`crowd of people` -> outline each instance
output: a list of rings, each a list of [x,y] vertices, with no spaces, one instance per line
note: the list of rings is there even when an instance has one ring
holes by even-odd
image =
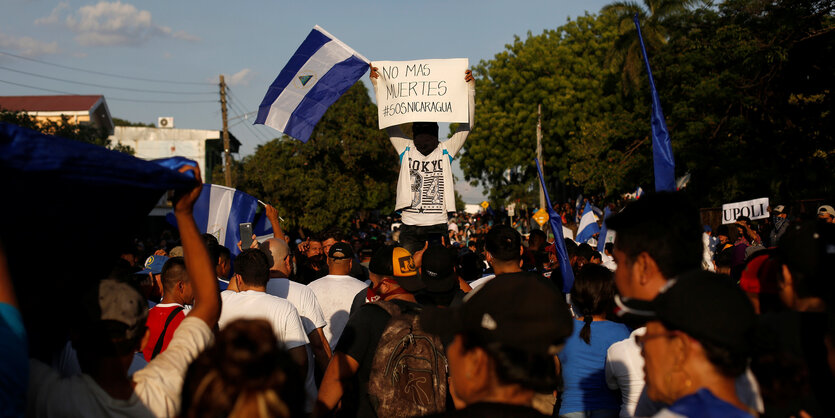
[[[266,212],[275,236],[234,252],[196,229],[191,210],[200,192],[198,187],[175,198],[178,230],[141,263],[137,247],[123,253],[110,275],[86,292],[65,345],[49,357],[26,360],[26,333],[16,308],[11,278],[0,262],[5,374],[26,370],[27,389],[3,387],[4,413],[31,416],[528,416],[595,417],[636,416],[829,416],[835,413],[826,397],[835,390],[835,317],[832,313],[832,264],[835,259],[835,233],[829,206],[821,206],[817,220],[792,219],[780,205],[772,210],[774,230],[767,232],[745,218],[710,234],[683,192],[649,194],[627,205],[604,222],[617,236],[602,255],[589,244],[564,240],[575,279],[566,295],[554,245],[540,229],[524,235],[500,219],[462,214],[448,222],[447,234],[429,235],[414,253],[399,245],[397,218],[355,223],[350,233],[284,233],[276,210],[268,205]]]
[[[835,392],[835,307],[832,276],[835,260],[835,210],[826,204],[817,210],[818,219],[793,218],[785,206],[774,206],[767,224],[741,217],[731,226],[705,227],[685,191],[650,193],[616,209],[602,223],[615,235],[549,242],[548,233],[526,220],[514,223],[502,216],[460,214],[453,217],[451,162],[473,125],[474,80],[467,70],[470,104],[469,123],[461,124],[449,140],[439,143],[437,122],[414,123],[411,140],[397,127],[387,129],[401,164],[396,203],[402,217],[356,220],[349,231],[284,231],[277,209],[267,204],[264,214],[274,230],[271,238],[228,249],[196,225],[193,211],[203,185],[178,192],[173,198],[177,232],[166,232],[157,243],[135,240],[107,265],[108,277],[98,277],[67,313],[69,329],[51,338],[60,342],[56,347],[35,346],[42,340],[29,340],[15,291],[4,250],[0,255],[0,411],[5,416],[59,416],[460,417],[731,417],[834,416],[835,408],[826,398]],[[576,223],[587,206],[563,204],[556,208],[564,225]],[[187,165],[179,169],[200,180],[199,168]]]

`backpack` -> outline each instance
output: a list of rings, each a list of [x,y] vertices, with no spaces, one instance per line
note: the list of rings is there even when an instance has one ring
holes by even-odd
[[[380,301],[372,303],[392,315],[381,337],[373,359],[368,386],[370,401],[378,417],[409,417],[444,412],[446,405],[448,368],[443,346],[438,336],[427,333],[421,329],[419,322],[420,307],[403,308],[393,302]]]

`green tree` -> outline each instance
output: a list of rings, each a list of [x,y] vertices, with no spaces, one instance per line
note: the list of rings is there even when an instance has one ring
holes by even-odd
[[[666,92],[665,109],[671,128],[674,151],[680,171],[691,171],[693,179],[688,187],[704,206],[721,204],[729,201],[766,196],[780,202],[806,198],[832,198],[835,193],[835,147],[832,92],[835,78],[835,23],[832,2],[819,0],[784,0],[773,2],[749,0],[728,0],[715,9],[700,9],[689,14],[666,49],[656,60],[659,91]]]
[[[398,171],[397,157],[385,132],[378,129],[376,106],[371,101],[366,87],[359,81],[330,107],[317,125],[308,143],[302,143],[284,136],[259,146],[254,154],[243,159],[238,179],[239,188],[274,205],[292,227],[304,227],[318,232],[333,227],[346,228],[354,217],[365,215],[374,210],[393,211]]]
[[[625,88],[635,87],[640,83],[644,65],[637,30],[634,25],[633,16],[637,13],[646,48],[651,56],[662,48],[670,39],[674,22],[688,12],[690,8],[703,1],[697,0],[643,0],[643,6],[636,1],[616,1],[604,7],[600,13],[611,13],[616,16],[619,35],[607,58],[608,63],[614,68],[621,69]]]
[[[88,124],[76,124],[71,122],[69,117],[65,115],[61,115],[61,121],[48,120],[46,121],[39,121],[25,112],[19,111],[11,111],[0,109],[0,122],[8,122],[19,126],[46,134],[93,144],[101,146],[121,152],[133,155],[134,151],[131,147],[120,144],[111,144],[106,132]]]
[[[501,203],[518,199],[530,202],[537,200],[538,182],[534,163],[536,140],[537,105],[542,104],[543,160],[549,185],[555,179],[562,184],[582,186],[592,190],[613,193],[619,189],[632,188],[643,178],[650,178],[651,171],[636,172],[643,151],[649,149],[646,139],[647,134],[634,115],[647,109],[646,104],[621,95],[619,73],[605,65],[606,57],[617,39],[616,16],[612,13],[605,13],[599,16],[587,15],[536,36],[529,34],[525,42],[517,38],[491,60],[481,62],[477,67],[476,126],[464,147],[461,165],[467,181],[478,181],[490,186],[490,200]],[[602,142],[599,134],[606,134],[606,143]],[[601,159],[612,163],[600,164]]]
[[[155,125],[151,123],[133,122],[123,119],[113,117],[112,119],[115,126],[119,126],[140,127],[155,127]]]

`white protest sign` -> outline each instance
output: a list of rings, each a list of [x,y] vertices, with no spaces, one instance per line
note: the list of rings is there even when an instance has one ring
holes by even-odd
[[[455,59],[435,59],[404,61],[378,61],[372,62],[378,73],[376,98],[377,100],[379,125],[380,129],[405,123],[418,121],[460,123],[468,123],[468,88],[464,78],[468,65],[468,59],[463,58]]]
[[[768,209],[769,203],[769,198],[761,198],[752,200],[725,204],[722,207],[722,224],[733,224],[739,216],[746,216],[752,220],[767,218],[769,215]]]

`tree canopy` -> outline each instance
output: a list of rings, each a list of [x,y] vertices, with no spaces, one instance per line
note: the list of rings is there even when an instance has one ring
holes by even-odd
[[[672,5],[677,2],[645,1],[648,11],[657,21],[640,22],[654,37],[649,56],[671,137],[679,176],[691,172],[693,194],[702,206],[718,205],[736,199],[768,196],[774,199],[833,198],[835,142],[833,138],[832,89],[835,78],[833,5],[831,1],[808,0],[765,2],[754,0],[728,0],[717,6],[679,7],[693,2],[679,2],[673,13],[651,8],[653,3]],[[626,5],[635,8],[636,4],[616,3],[597,14],[581,16],[556,29],[518,39],[492,58],[477,65],[476,127],[464,147],[461,163],[467,181],[479,181],[490,187],[491,198],[499,203],[522,197],[532,198],[536,192],[535,156],[537,105],[542,104],[543,157],[548,184],[575,186],[586,192],[612,196],[634,190],[638,185],[652,189],[649,89],[645,69],[638,74],[639,83],[632,87],[622,65],[612,65],[612,55],[633,48],[624,25]]]
[[[330,228],[346,228],[353,218],[367,212],[380,209],[384,212],[393,210],[398,172],[397,158],[385,132],[377,128],[377,110],[362,82],[358,82],[330,107],[315,128],[309,142],[303,143],[284,136],[259,146],[254,154],[243,159],[238,177],[238,188],[273,204],[292,226],[321,231]]]

